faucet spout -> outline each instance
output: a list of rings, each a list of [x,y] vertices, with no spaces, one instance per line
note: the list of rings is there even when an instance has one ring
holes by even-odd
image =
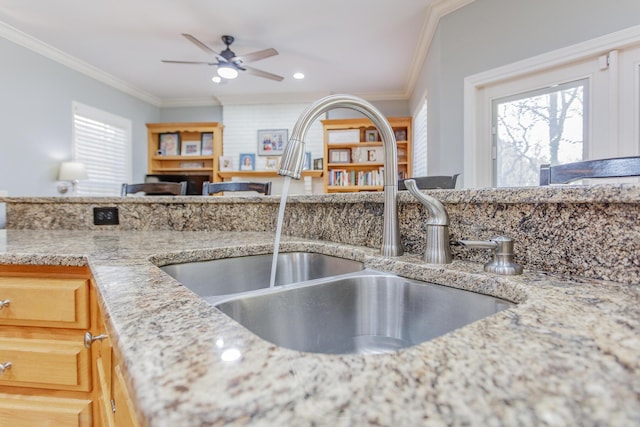
[[[372,105],[361,98],[350,95],[339,94],[327,96],[316,101],[303,111],[295,124],[290,138],[283,153],[278,174],[299,180],[304,165],[305,145],[304,139],[310,126],[321,114],[336,108],[347,108],[360,112],[372,121],[380,134],[384,151],[384,172],[383,176],[384,190],[384,196],[383,239],[381,251],[382,256],[397,256],[402,255],[403,251],[400,239],[398,220],[397,197],[397,145],[393,129],[382,113]]]

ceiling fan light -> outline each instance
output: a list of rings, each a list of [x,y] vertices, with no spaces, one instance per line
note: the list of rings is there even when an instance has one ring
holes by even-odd
[[[234,79],[239,76],[238,75],[238,71],[236,69],[229,65],[219,65],[217,71],[218,75],[223,78],[228,79]]]

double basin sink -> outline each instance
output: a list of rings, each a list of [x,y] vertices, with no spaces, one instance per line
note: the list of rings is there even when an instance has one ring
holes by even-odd
[[[366,269],[361,262],[308,252],[279,253],[274,288],[269,285],[272,260],[272,255],[259,255],[161,266],[164,271],[259,337],[276,345],[299,351],[336,354],[389,352],[421,343],[513,306],[510,302],[489,296],[439,285],[412,280],[387,273]]]

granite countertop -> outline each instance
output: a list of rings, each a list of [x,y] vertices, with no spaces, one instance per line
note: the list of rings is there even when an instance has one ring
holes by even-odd
[[[150,260],[158,264],[272,252],[272,233],[147,231],[84,231],[4,230],[0,232],[0,263],[26,264],[89,265],[95,277],[109,331],[126,370],[127,379],[139,413],[148,426],[258,425],[262,426],[457,425],[501,426],[578,425],[640,425],[640,286],[526,271],[521,277],[501,277],[484,273],[480,264],[459,261],[447,266],[426,265],[415,255],[383,259],[372,249],[284,236],[281,251],[305,250],[363,260],[367,267],[501,297],[516,302],[516,306],[425,343],[393,353],[380,355],[332,355],[304,353],[280,348],[258,338],[161,271]],[[237,348],[242,358],[231,363],[220,359],[223,350]]]

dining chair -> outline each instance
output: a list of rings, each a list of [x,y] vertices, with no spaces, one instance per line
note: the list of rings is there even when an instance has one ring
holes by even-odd
[[[599,159],[576,162],[551,166],[547,164],[540,165],[540,185],[543,186],[553,184],[566,184],[577,180],[589,178],[615,178],[640,176],[640,156]]]
[[[129,194],[133,194],[142,192],[149,196],[172,195],[185,195],[187,188],[187,182],[183,181],[178,183],[174,182],[164,182],[151,182],[131,184],[122,184],[121,196],[125,197]]]
[[[202,195],[210,195],[226,191],[233,192],[252,191],[266,195],[271,195],[271,182],[214,182],[204,181]]]
[[[455,174],[451,176],[430,176],[410,178],[416,182],[418,189],[454,189],[457,181],[457,179],[460,174]],[[398,190],[407,190],[403,180],[398,180]]]

